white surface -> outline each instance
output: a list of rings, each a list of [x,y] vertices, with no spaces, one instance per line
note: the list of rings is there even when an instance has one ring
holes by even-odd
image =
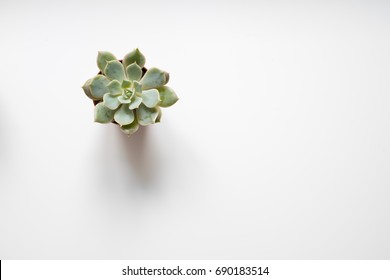
[[[229,259],[295,259],[390,258],[390,148],[390,83],[390,6],[388,1],[322,1],[325,3],[261,1],[202,1],[202,2],[63,1],[1,1],[0,6],[1,67],[0,108],[0,228],[0,259],[82,258],[93,259],[180,259],[184,258]],[[82,91],[81,85],[98,71],[94,61],[98,50],[108,50],[120,57],[136,46],[146,55],[148,67],[155,66],[171,72],[171,85],[182,99],[174,106],[164,110],[162,123],[148,128],[129,140],[113,125],[94,124],[92,103]]]

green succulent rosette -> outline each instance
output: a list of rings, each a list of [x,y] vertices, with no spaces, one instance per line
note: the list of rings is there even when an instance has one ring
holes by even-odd
[[[94,116],[95,122],[102,123],[109,123],[114,122],[118,124],[124,133],[130,135],[137,131],[140,125],[145,126],[160,122],[162,112],[160,107],[167,107],[171,106],[177,102],[178,98],[174,90],[167,86],[169,79],[169,74],[166,72],[157,68],[151,68],[147,70],[144,68],[145,62],[145,57],[137,48],[129,53],[120,61],[110,52],[102,51],[98,52],[97,63],[100,70],[99,74],[86,81],[82,88],[87,96],[95,102],[95,109]]]

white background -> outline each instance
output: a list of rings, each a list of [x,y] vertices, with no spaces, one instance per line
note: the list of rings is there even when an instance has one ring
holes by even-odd
[[[1,0],[0,7],[0,259],[331,259],[375,259],[390,258],[390,132],[390,52],[390,3],[386,1],[159,1],[21,1]],[[93,106],[80,87],[98,71],[95,61],[98,50],[108,50],[121,57],[137,46],[147,57],[146,67],[154,66],[170,72],[170,85],[181,98],[176,105],[163,111],[162,123],[140,131],[129,140],[115,125],[101,125],[93,122]]]

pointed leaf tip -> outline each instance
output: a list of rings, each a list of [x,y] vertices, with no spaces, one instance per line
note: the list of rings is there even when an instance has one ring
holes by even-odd
[[[92,78],[90,79],[88,79],[84,84],[82,87],[83,90],[87,96],[91,99],[96,99],[92,96],[90,88],[91,81],[92,83]]]
[[[176,103],[179,99],[174,90],[167,86],[161,86],[163,87],[159,87],[158,90],[160,94],[161,101],[159,104],[159,106],[163,107],[167,107],[171,106]]]
[[[127,54],[125,56],[123,59],[123,63],[125,67],[126,67],[134,62],[138,64],[141,68],[144,67],[146,60],[144,55],[140,52],[138,48],[135,49]]]
[[[98,67],[103,74],[104,72],[104,70],[108,61],[117,60],[117,59],[112,53],[105,51],[99,51],[98,54],[97,59],[97,63]]]
[[[157,68],[150,68],[145,74],[140,81],[142,85],[142,89],[145,90],[160,87],[164,85],[168,82],[169,77],[168,73]]]

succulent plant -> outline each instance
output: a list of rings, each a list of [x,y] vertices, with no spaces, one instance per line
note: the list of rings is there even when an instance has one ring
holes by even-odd
[[[160,107],[168,107],[176,103],[178,98],[174,91],[170,87],[166,86],[169,80],[169,74],[157,68],[145,69],[145,57],[137,48],[126,55],[122,60],[118,60],[112,53],[104,51],[98,52],[97,60],[97,64],[100,71],[97,75],[86,81],[82,88],[87,96],[94,101],[95,106],[94,113],[95,122],[102,123],[115,123],[119,125],[123,132],[130,135],[137,131],[140,125],[144,126],[160,122],[162,112]]]

